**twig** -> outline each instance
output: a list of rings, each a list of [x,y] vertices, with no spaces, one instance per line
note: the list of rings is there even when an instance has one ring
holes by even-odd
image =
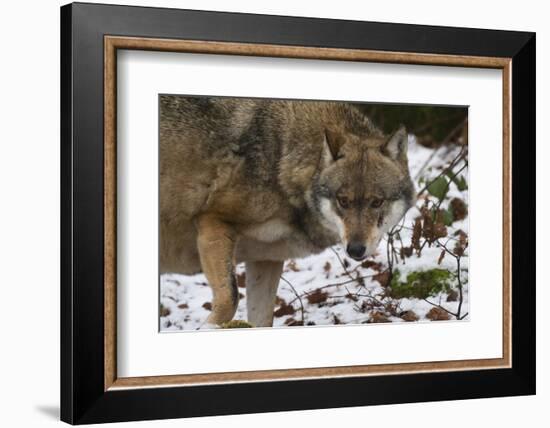
[[[444,175],[448,172],[452,170],[456,165],[462,159],[465,152],[467,146],[463,146],[458,154],[451,162],[447,167],[442,170],[440,174],[439,174],[427,183],[417,194],[417,196],[419,196],[427,190],[431,184]]]
[[[417,173],[414,178],[415,181],[419,179],[424,170],[429,164],[435,156],[442,146],[440,146],[431,152],[431,154],[422,166]]]
[[[297,292],[293,285],[286,279],[282,276],[281,277],[281,278],[292,290],[296,297],[299,301],[301,307],[302,321],[302,325],[305,325],[305,314],[303,302],[300,295]],[[293,302],[289,303],[290,304]]]
[[[457,318],[457,320],[459,315],[448,310],[439,304],[434,303],[430,301],[425,298],[423,298],[423,300],[433,306],[443,310],[449,314]]]
[[[439,149],[449,143],[455,133],[462,129],[467,123],[467,118],[462,121],[445,137],[441,143],[431,154],[419,170],[414,179],[417,180],[421,175],[424,170],[429,164],[435,156]]]
[[[443,201],[443,199],[439,199],[438,203],[436,205],[434,212],[434,216],[436,216],[439,209]],[[459,174],[467,167],[467,163],[465,163],[458,171],[455,175],[455,177]],[[452,180],[449,180],[446,185],[444,194],[445,193],[446,194],[449,188],[450,184]]]
[[[456,317],[458,321],[459,320],[463,319],[465,315],[461,317],[461,314],[463,302],[463,285],[461,279],[461,260],[462,256],[457,254],[456,254],[447,248],[446,244],[442,244],[439,240],[436,240],[436,244],[456,260],[457,266],[457,271],[456,276],[458,285],[459,295],[459,301],[457,310],[456,314],[452,313],[452,315]]]
[[[449,235],[448,240],[458,241],[460,240],[454,237],[450,236]],[[413,227],[403,226],[404,229],[411,231],[413,231]],[[457,230],[456,228],[452,228],[452,229]]]
[[[387,258],[388,268],[390,275],[390,281],[393,274],[393,250],[394,252],[393,243],[393,228],[392,231],[388,232],[387,237],[386,254]]]
[[[377,275],[378,274],[373,274],[371,275],[365,275],[357,278],[353,278],[349,280],[338,283],[327,284],[327,285],[310,290],[307,291],[299,295],[301,297],[307,297],[307,296],[316,292],[323,289],[334,287],[339,287],[349,283],[358,282],[358,279],[362,279],[371,278]],[[296,298],[289,302],[289,304],[291,304],[297,300],[297,296]],[[360,287],[363,287],[359,283]]]
[[[353,278],[351,274],[347,269],[347,268],[344,263],[337,251],[332,247],[330,247],[331,251],[334,253],[341,265],[343,269],[347,276],[349,276],[352,280]]]
[[[463,288],[461,280],[461,257],[457,257],[457,277],[459,293],[459,303],[457,311],[457,319],[460,319],[460,317],[463,301]]]

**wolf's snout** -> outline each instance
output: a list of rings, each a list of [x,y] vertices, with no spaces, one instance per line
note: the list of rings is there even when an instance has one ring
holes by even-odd
[[[360,260],[364,258],[366,251],[366,246],[361,243],[356,242],[352,242],[347,245],[347,246],[346,250],[349,256],[356,260]]]

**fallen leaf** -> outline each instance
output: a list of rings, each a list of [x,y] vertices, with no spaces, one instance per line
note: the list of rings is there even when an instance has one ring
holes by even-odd
[[[291,315],[295,313],[295,310],[292,305],[287,304],[283,303],[278,309],[274,311],[274,316],[277,317],[281,317],[287,315]]]
[[[374,275],[372,278],[380,283],[382,287],[387,287],[389,283],[390,279],[390,273],[389,269]]]
[[[437,262],[438,264],[439,265],[440,265],[444,258],[445,254],[445,250],[442,250],[439,257]]]
[[[311,304],[317,304],[322,303],[326,301],[328,297],[328,293],[322,291],[318,289],[311,293],[306,296],[307,301]]]
[[[361,265],[362,267],[367,269],[368,268],[379,271],[382,269],[382,265],[380,262],[376,262],[372,260],[367,260],[361,263]]]
[[[165,317],[169,315],[170,315],[171,312],[170,309],[162,305],[160,305],[160,315],[161,317]]]
[[[448,294],[446,301],[449,302],[454,302],[458,300],[458,292],[455,290],[451,290]]]
[[[403,261],[406,258],[411,257],[413,252],[413,247],[411,246],[407,247],[402,247],[400,250],[400,255]]]
[[[465,219],[468,213],[468,211],[467,204],[461,199],[457,198],[453,198],[450,203],[450,209],[453,215],[454,220],[461,220]]]
[[[371,314],[369,319],[368,322],[371,323],[382,323],[391,322],[387,316],[382,312],[380,311],[376,311]]]
[[[241,273],[236,275],[236,279],[237,285],[239,288],[245,288],[246,286],[246,273],[244,272]]]
[[[434,307],[427,313],[426,317],[431,320],[434,321],[449,320],[450,318],[449,314],[445,311],[443,309],[436,307]]]
[[[414,311],[410,310],[403,312],[399,317],[405,321],[410,322],[418,321],[418,317]]]

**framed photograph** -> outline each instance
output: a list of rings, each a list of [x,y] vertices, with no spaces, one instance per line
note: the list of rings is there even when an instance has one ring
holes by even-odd
[[[533,33],[75,3],[61,7],[61,149],[62,163],[61,420],[75,424],[535,394],[535,37]]]

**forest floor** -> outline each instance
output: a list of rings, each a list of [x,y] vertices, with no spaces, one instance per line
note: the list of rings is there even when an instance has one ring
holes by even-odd
[[[274,316],[274,327],[312,325],[355,324],[377,322],[400,322],[468,319],[469,294],[467,250],[461,255],[459,265],[452,251],[453,245],[468,234],[467,198],[467,166],[464,162],[461,172],[466,184],[449,179],[444,197],[436,198],[437,190],[424,193],[399,225],[391,239],[393,248],[388,243],[388,238],[381,241],[376,255],[362,262],[357,262],[349,258],[340,246],[329,248],[319,254],[286,262],[278,290]],[[193,275],[163,274],[160,283],[160,331],[196,330],[203,324],[210,313],[212,293],[204,274]],[[411,135],[408,154],[411,176],[418,190],[441,175],[462,149],[456,145],[443,146],[435,150],[418,145]],[[462,211],[458,218],[446,221],[445,236],[434,242],[425,242],[420,249],[413,244],[415,221],[422,216],[422,206],[428,202],[442,212],[456,210],[457,204]],[[244,264],[236,267],[240,299],[235,319],[246,320],[246,297]],[[392,254],[390,275],[388,253]],[[441,243],[452,250],[446,252]]]

